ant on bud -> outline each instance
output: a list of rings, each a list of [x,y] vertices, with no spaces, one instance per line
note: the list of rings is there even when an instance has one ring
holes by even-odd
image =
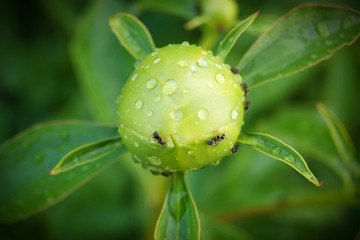
[[[216,145],[220,142],[225,139],[225,134],[220,135],[222,136],[217,136],[211,139],[207,142],[207,145],[211,146]]]
[[[239,147],[239,145],[237,142],[231,150],[232,153],[236,153]]]
[[[244,105],[244,109],[247,110],[249,110],[250,106],[250,102],[247,98]]]
[[[165,146],[166,144],[166,142],[162,141],[162,140],[158,132],[156,130],[153,135],[154,140],[157,140],[158,142],[161,146]]]
[[[231,70],[233,74],[239,74],[239,70],[235,67],[232,67]]]
[[[244,95],[245,97],[248,93],[248,85],[246,83],[242,83],[241,85],[242,89],[244,91]]]

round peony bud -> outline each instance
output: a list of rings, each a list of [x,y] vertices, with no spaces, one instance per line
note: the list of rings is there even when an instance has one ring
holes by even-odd
[[[155,172],[168,172],[194,170],[219,160],[229,153],[236,142],[243,124],[244,108],[244,93],[240,85],[242,80],[239,74],[234,74],[229,65],[224,64],[222,60],[214,56],[211,52],[185,42],[181,44],[167,46],[156,50],[136,65],[136,69],[130,76],[123,88],[118,100],[118,116],[119,132],[125,144],[133,155],[134,161],[139,163]]]

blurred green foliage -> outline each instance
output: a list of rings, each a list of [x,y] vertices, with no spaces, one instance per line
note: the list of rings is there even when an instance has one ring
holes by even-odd
[[[360,224],[359,183],[355,184],[341,164],[340,158],[325,124],[316,110],[315,103],[320,101],[329,106],[345,125],[358,151],[360,139],[360,113],[357,109],[360,86],[360,41],[351,46],[344,48],[328,60],[309,70],[257,88],[250,92],[251,108],[245,119],[244,130],[266,132],[278,137],[296,148],[304,157],[315,175],[325,182],[321,188],[317,188],[286,166],[241,146],[237,154],[227,158],[216,167],[208,167],[188,175],[188,183],[199,210],[202,227],[202,239],[349,239],[360,238]],[[119,44],[108,25],[108,17],[119,11],[134,13],[148,27],[158,47],[187,40],[191,43],[198,43],[206,30],[200,28],[190,31],[184,29],[185,23],[194,18],[201,9],[199,1],[155,1],[85,0],[68,1],[44,0],[18,1],[3,1],[0,11],[0,142],[37,122],[58,119],[79,119],[115,123],[116,107],[116,98],[128,76],[132,72],[135,61]],[[152,239],[154,226],[166,191],[167,179],[153,176],[133,163],[127,154],[123,159],[101,173],[60,203],[37,215],[16,223],[0,224],[0,239]],[[238,19],[243,19],[259,9],[261,13],[249,30],[244,33],[227,58],[229,64],[236,65],[241,57],[262,31],[278,17],[303,2],[299,1],[244,1],[238,1],[239,10]],[[345,5],[360,10],[359,2],[334,0],[317,2]],[[223,36],[226,31],[220,31],[218,36]]]

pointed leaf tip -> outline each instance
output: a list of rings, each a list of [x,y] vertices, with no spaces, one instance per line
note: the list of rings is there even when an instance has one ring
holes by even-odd
[[[321,186],[321,185],[313,174],[308,167],[305,161],[299,153],[294,149],[290,146],[278,139],[274,137],[267,134],[259,133],[251,133],[244,135],[240,135],[239,142],[252,146],[256,150],[278,160],[282,161],[290,166],[306,178],[311,182],[317,186]]]
[[[51,175],[56,175],[60,173],[65,172],[74,168],[91,162],[100,159],[105,156],[111,153],[122,146],[121,139],[120,137],[111,138],[105,139],[87,144],[74,149],[64,156],[58,163],[50,172]]]
[[[139,19],[132,15],[127,13],[117,13],[109,18],[109,23],[112,30],[124,48],[137,60],[145,58],[149,54],[155,49],[155,45],[152,38],[150,33],[146,27]]]

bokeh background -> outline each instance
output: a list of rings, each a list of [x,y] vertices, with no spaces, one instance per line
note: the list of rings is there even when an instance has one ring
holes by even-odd
[[[246,114],[244,130],[266,132],[278,137],[296,148],[304,157],[317,178],[324,181],[322,188],[317,188],[288,166],[241,146],[237,154],[226,158],[217,166],[212,166],[188,174],[187,179],[199,211],[202,227],[202,239],[360,239],[360,215],[359,190],[359,183],[351,179],[345,170],[337,167],[341,160],[328,131],[314,104],[320,101],[327,105],[340,119],[348,130],[358,151],[360,143],[360,113],[359,109],[360,73],[360,40],[351,46],[343,48],[330,59],[306,71],[254,89],[248,96],[251,102],[250,111]],[[62,119],[90,120],[116,124],[116,99],[125,81],[132,71],[135,61],[120,45],[108,26],[108,17],[117,12],[129,12],[139,17],[149,29],[158,47],[185,41],[192,43],[204,42],[204,35],[213,33],[204,26],[187,31],[183,26],[197,15],[204,13],[204,2],[188,0],[68,0],[64,1],[50,0],[4,0],[0,8],[0,143],[37,122]],[[160,176],[154,176],[134,163],[128,154],[73,193],[63,201],[41,213],[16,223],[0,224],[0,239],[152,239],[155,224],[167,189],[168,179]],[[235,66],[257,37],[279,17],[294,7],[305,2],[296,0],[286,1],[237,0],[237,22],[260,9],[260,14],[252,26],[239,40],[226,61]],[[360,1],[316,1],[341,5],[360,10]],[[229,27],[225,24],[214,33],[213,40],[223,37]]]

